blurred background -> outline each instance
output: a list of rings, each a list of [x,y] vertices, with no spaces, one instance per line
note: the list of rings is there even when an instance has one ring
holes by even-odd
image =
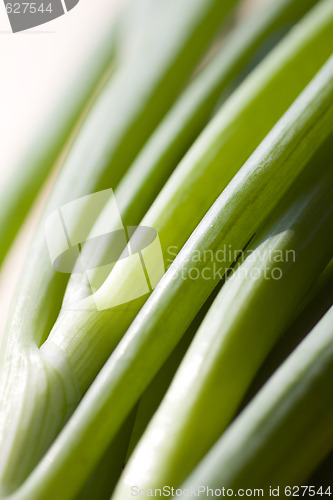
[[[101,37],[125,0],[80,0],[79,4],[70,12],[49,23],[24,32],[12,34],[4,4],[1,0],[0,5],[0,64],[2,77],[0,81],[0,142],[0,185],[4,185],[8,176],[14,171],[18,159],[22,157],[29,143],[52,110],[54,103],[54,96],[65,93],[66,85],[82,67],[91,49]],[[0,276],[0,335],[3,330],[9,306],[24,260],[25,255],[43,206],[43,201],[39,198],[12,251],[6,261]],[[43,197],[48,196],[44,190]]]
[[[51,111],[54,104],[54,96],[58,96],[65,92],[66,85],[83,66],[93,46],[101,40],[108,27],[127,0],[81,0],[75,8],[65,15],[49,23],[24,32],[12,34],[5,9],[4,3],[0,0],[0,64],[2,77],[0,81],[0,135],[1,139],[0,156],[0,187],[5,184],[7,177],[13,173],[18,159],[22,157],[28,145]],[[0,273],[0,336],[3,331],[9,306],[23,265],[25,256],[48,193],[48,184],[37,200]],[[272,0],[244,0],[238,15],[245,16],[258,4]]]

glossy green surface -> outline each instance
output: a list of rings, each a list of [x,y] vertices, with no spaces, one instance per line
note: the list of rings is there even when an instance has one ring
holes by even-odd
[[[114,188],[144,143],[172,104],[234,4],[234,0],[223,2],[216,0],[162,0],[143,41],[142,51],[145,57],[138,57],[121,66],[101,92],[85,120],[67,157],[47,206],[46,215],[67,202],[110,186]],[[48,362],[38,348],[49,332],[58,314],[68,277],[54,271],[50,263],[45,236],[44,220],[42,220],[29,254],[13,305],[0,356],[3,365],[12,360],[11,370],[1,370],[1,398],[5,414],[17,413],[18,421],[5,418],[1,438],[0,474],[3,492],[11,492],[24,480],[57,434],[79,400],[82,394],[71,374],[71,364],[60,350],[55,350]],[[27,421],[33,422],[30,431],[26,429],[20,433],[23,440],[15,446],[6,448],[23,413]],[[72,220],[73,224],[80,224],[86,215],[81,213],[77,221]],[[50,414],[43,421],[39,421],[44,410]],[[12,396],[8,385],[17,387]],[[29,396],[30,400],[25,403],[20,398]],[[173,27],[172,38],[169,32],[170,22]],[[36,411],[40,400],[40,411]],[[150,43],[153,36],[156,43]],[[68,380],[63,385],[63,377]],[[31,395],[26,389],[31,388]]]
[[[184,487],[194,484],[205,484],[211,487],[242,488],[260,487],[268,490],[269,485],[283,487],[304,484],[309,473],[327,454],[331,449],[333,437],[332,421],[333,407],[331,384],[333,372],[333,308],[331,308],[313,330],[268,382],[250,404],[215,445],[199,466],[187,480]]]
[[[197,257],[230,249],[237,253],[249,246],[255,250],[256,261],[245,260],[224,286],[205,319],[167,395],[136,451],[118,487],[115,500],[127,500],[131,481],[141,481],[143,487],[171,481],[180,485],[229,423],[261,363],[293,317],[302,298],[332,255],[332,209],[329,198],[333,180],[316,165],[316,154],[333,134],[333,38],[333,1],[290,0],[276,2],[233,32],[215,57],[192,81],[187,81],[234,2],[214,0],[162,0],[153,6],[156,17],[140,42],[136,55],[120,66],[95,101],[72,146],[48,205],[46,214],[69,201],[103,188],[114,187],[126,223],[149,225],[158,231],[168,269],[153,293],[110,309],[110,301],[129,293],[139,277],[137,269],[128,262],[120,270],[115,268],[95,295],[80,299],[72,309],[60,308],[68,278],[52,270],[46,248],[43,221],[31,248],[0,353],[0,498],[15,500],[71,500],[77,496],[103,498],[105,485],[114,486],[127,453],[133,423],[125,424],[137,403],[178,344],[235,258],[227,255],[216,274],[213,261]],[[325,415],[317,421],[302,447],[292,419],[293,407],[288,403],[280,422],[291,422],[292,443],[297,444],[297,451],[289,456],[290,476],[298,480],[300,467],[309,474],[332,445]],[[279,43],[220,107],[214,117],[209,116],[222,89],[242,70],[264,38],[274,30],[304,14],[313,3],[318,3]],[[257,249],[287,250],[297,248],[298,261],[283,263],[283,279],[274,282],[236,278],[242,270],[252,271],[273,265],[269,258],[260,260]],[[255,476],[261,481],[274,470],[273,478],[290,479],[283,465],[288,446],[282,438],[278,454]],[[233,460],[231,444],[221,459],[231,463],[226,481],[247,480],[253,463]],[[276,443],[269,433],[257,438],[248,425],[239,424],[241,435],[263,449],[252,460],[266,464],[266,439]],[[315,410],[302,423],[299,433],[304,433],[316,416]],[[276,418],[267,424],[279,436],[283,430]],[[139,431],[134,437],[134,444],[150,416],[138,419]],[[214,483],[219,476],[217,461],[208,479]],[[301,184],[305,171],[314,177],[310,183]],[[86,224],[86,214],[80,213],[75,224]],[[108,463],[114,464],[114,473],[108,481]],[[72,279],[65,295],[71,300]],[[266,422],[266,409],[257,421]],[[198,473],[208,474],[205,462]],[[313,390],[305,383],[303,392]],[[178,255],[172,265],[168,258]]]
[[[20,491],[15,495],[15,499],[32,497],[36,500],[52,496],[53,491],[59,492],[59,477],[67,485],[60,492],[67,499],[103,454],[108,442],[116,432],[138,398],[181,337],[198,309],[203,303],[218,280],[205,281],[201,279],[190,281],[182,278],[180,271],[190,268],[194,251],[208,249],[216,250],[229,243],[235,248],[242,248],[276,205],[306,164],[309,158],[333,130],[333,60],[330,60],[282,118],[230,184],[200,224],[139,314],[105,366],[100,372],[68,424]],[[78,342],[72,350],[71,338],[65,336],[63,327],[61,340],[70,347],[70,360],[80,355],[80,366],[84,367],[84,378],[90,365],[84,363],[83,350],[78,352]],[[42,349],[43,358],[57,366],[56,347],[52,335]],[[90,348],[87,352],[95,356],[96,350]],[[201,269],[202,263],[196,263],[197,268]],[[48,466],[52,459],[52,467]]]
[[[262,235],[249,245],[252,252],[223,287],[199,329],[161,405],[149,424],[147,431],[138,445],[120,480],[115,498],[120,499],[130,498],[130,486],[139,484],[142,489],[159,488],[169,484],[177,488],[223,432],[234,416],[244,394],[259,367],[293,316],[295,308],[329,260],[333,252],[333,235],[329,233],[333,225],[333,208],[331,201],[333,182],[330,162],[324,175],[317,159],[312,165],[312,174],[305,184],[299,177],[287,203],[278,208],[277,214]],[[318,245],[322,249],[318,256]]]

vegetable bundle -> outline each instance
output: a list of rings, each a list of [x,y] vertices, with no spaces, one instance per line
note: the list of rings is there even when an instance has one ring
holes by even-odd
[[[232,15],[240,5],[234,0],[161,0],[157,3],[140,0],[128,6],[109,33],[95,65],[67,111],[49,119],[46,139],[39,150],[32,144],[23,183],[15,175],[8,185],[0,220],[2,262],[27,210],[50,171],[61,157],[60,171],[33,242],[2,340],[0,354],[0,498],[17,500],[72,499],[130,499],[140,490],[140,496],[157,496],[165,486],[176,488],[180,496],[201,484],[213,489],[262,488],[268,497],[270,487],[280,488],[287,497],[293,487],[312,487],[308,480],[333,449],[332,420],[332,312],[326,292],[332,283],[333,227],[332,185],[333,89],[333,5],[331,0],[279,0],[262,5],[244,20]],[[54,265],[45,228],[58,213],[69,245],[77,257],[66,271]],[[131,9],[138,13],[141,7],[149,12],[143,38],[137,46],[129,32]],[[271,353],[284,343],[285,354],[272,366]],[[57,248],[64,250],[61,233],[54,235]],[[115,262],[111,262],[120,238],[124,239]],[[117,206],[110,216],[110,188]],[[144,292],[136,293],[143,278],[147,284]],[[97,208],[89,201],[103,199]],[[203,487],[200,496],[210,496]]]

